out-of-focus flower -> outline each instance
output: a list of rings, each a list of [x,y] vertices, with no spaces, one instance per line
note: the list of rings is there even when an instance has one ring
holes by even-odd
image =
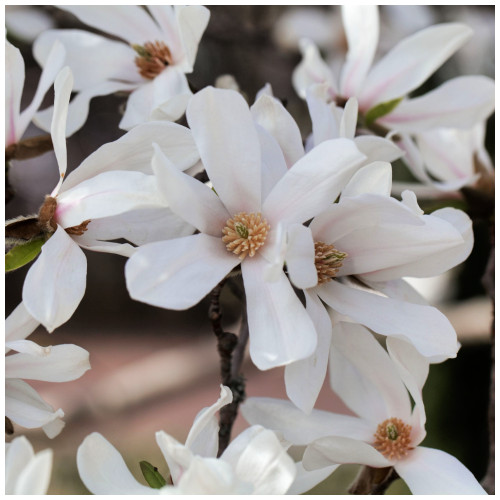
[[[31,444],[25,436],[19,436],[10,443],[6,443],[5,448],[5,489],[4,493],[7,495],[46,495],[49,486],[52,468],[53,453],[51,449],[46,449],[37,453],[35,453]]]
[[[38,35],[47,30],[54,28],[55,24],[53,17],[40,6],[16,5],[5,5],[5,23],[8,35],[26,43],[32,43]]]
[[[289,168],[278,146],[267,141],[269,148],[261,147],[259,138],[267,132],[257,129],[247,105],[238,92],[209,88],[194,95],[187,109],[187,117],[203,163],[213,185],[213,189],[180,172],[158,150],[153,162],[159,185],[172,211],[197,228],[200,234],[163,242],[152,243],[139,248],[126,264],[127,287],[132,298],[154,305],[170,309],[186,309],[196,304],[220,282],[232,269],[241,264],[247,302],[251,358],[259,368],[266,369],[306,357],[313,352],[316,342],[314,327],[283,271],[278,272],[273,283],[266,280],[267,266],[275,260],[277,235],[292,225],[301,224],[330,205],[365,158],[350,141],[339,139],[324,142],[301,158]]]
[[[78,93],[71,103],[71,117],[68,126],[68,136],[79,129],[87,119],[89,102],[94,97],[121,91],[131,91],[120,127],[126,130],[146,121],[162,119],[176,121],[184,112],[191,93],[185,74],[192,72],[200,39],[208,23],[210,13],[204,6],[174,6],[152,5],[146,10],[139,6],[67,6],[60,6],[78,17],[82,22],[120,39],[120,41],[111,40],[100,35],[80,30],[50,30],[43,33],[34,43],[34,56],[43,68],[46,64],[49,49],[54,40],[60,40],[66,48],[66,63],[73,71],[75,78],[75,89]],[[37,116],[40,126],[49,128],[51,110],[45,111]]]
[[[61,419],[64,415],[61,409],[55,410],[30,386],[22,379],[37,380],[51,382],[64,382],[74,380],[80,377],[90,368],[88,352],[80,347],[70,344],[42,347],[33,342],[26,339],[39,324],[28,312],[22,302],[8,317],[5,324],[6,332],[6,349],[5,368],[5,415],[12,421],[26,428],[37,428],[42,427],[48,437],[53,438],[61,431],[64,425]]]
[[[298,445],[307,445],[302,461],[304,468],[310,470],[324,467],[328,465],[351,463],[377,468],[393,467],[414,494],[482,494],[486,493],[469,470],[454,457],[442,451],[419,446],[425,436],[426,417],[422,397],[422,389],[428,374],[429,363],[408,343],[399,339],[387,338],[388,354],[366,329],[353,323],[339,322],[333,330],[331,376],[333,388],[349,408],[360,417],[337,414],[316,410],[306,416],[289,402],[267,398],[251,398],[242,405],[242,413],[251,424],[260,424],[281,432],[287,440]],[[415,404],[413,410],[409,392]]]

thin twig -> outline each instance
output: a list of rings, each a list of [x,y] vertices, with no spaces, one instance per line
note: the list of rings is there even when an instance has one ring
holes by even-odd
[[[363,466],[359,472],[355,480],[349,489],[349,493],[355,495],[384,494],[394,480],[398,479],[399,476],[393,467],[379,468],[375,468],[368,466]]]

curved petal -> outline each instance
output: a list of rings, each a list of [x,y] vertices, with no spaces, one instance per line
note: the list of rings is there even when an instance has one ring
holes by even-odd
[[[31,444],[25,436],[22,435],[15,438],[10,443],[6,443],[5,452],[5,494],[7,495],[16,494],[16,486],[20,470],[22,470],[35,456],[33,448]]]
[[[11,314],[5,319],[5,340],[6,342],[24,339],[32,333],[37,328],[40,323],[30,315],[23,302],[21,302]]]
[[[354,97],[350,97],[344,107],[340,124],[340,136],[349,139],[353,140],[356,133],[358,114],[358,102]]]
[[[261,200],[261,156],[259,140],[251,114],[245,101],[239,93],[231,90],[224,90],[208,87],[193,96],[186,112],[188,121],[200,153],[201,158],[211,181],[221,200],[232,215],[242,211],[251,212],[260,212]]]
[[[41,254],[28,271],[23,288],[23,301],[28,312],[45,326],[49,332],[66,322],[72,315],[83,297],[86,286],[86,279],[87,263],[84,253],[65,231],[62,227],[58,226],[57,230],[47,242],[43,245]]]
[[[456,333],[448,319],[434,307],[415,304],[380,296],[375,294],[352,288],[336,281],[332,281],[317,288],[317,292],[321,299],[336,311],[353,319],[380,334],[404,339],[411,343],[423,356],[439,356],[455,357],[458,350]]]
[[[392,168],[389,162],[382,161],[375,161],[357,170],[350,181],[342,191],[341,200],[346,197],[352,197],[368,193],[389,197],[391,192],[392,180]]]
[[[140,247],[127,262],[125,269],[125,274],[128,290],[132,298],[149,304],[168,309],[183,310],[195,305],[217,285],[240,261],[237,256],[228,252],[221,239],[203,234],[198,234],[183,238],[167,241],[153,243]]]
[[[14,494],[19,495],[43,495],[47,494],[51,476],[53,459],[53,452],[50,448],[37,453],[31,460],[30,460],[19,474],[17,480]]]
[[[87,488],[92,493],[98,495],[112,494],[117,495],[123,495],[132,494],[141,495],[158,494],[157,490],[138,483],[129,470],[120,454],[101,434],[94,432],[86,437],[78,448],[77,455],[77,464],[80,477]]]
[[[289,495],[300,495],[307,492],[330,476],[340,465],[333,465],[312,471],[308,471],[304,469],[302,462],[295,463],[297,470],[297,474],[293,484],[291,486],[287,493]]]
[[[406,38],[400,42],[373,67],[367,76],[359,98],[360,108],[365,111],[376,104],[403,97],[418,87],[458,49],[472,36],[472,30],[465,25],[457,23],[448,23],[432,26],[422,30]]]
[[[454,457],[440,450],[422,447],[418,447],[409,454],[405,459],[400,461],[395,465],[395,469],[408,486],[414,495],[470,495],[487,494],[472,473],[459,461]]]
[[[162,31],[162,40],[168,47],[175,63],[181,63],[184,57],[181,39],[180,38],[178,21],[175,10],[176,6],[166,5],[148,5],[147,8],[151,15]]]
[[[392,162],[404,156],[405,152],[397,146],[390,140],[380,137],[365,135],[363,136],[359,136],[354,138],[355,143],[360,152],[364,154],[370,162],[378,160],[388,162]]]
[[[6,40],[5,45],[5,102],[6,106],[5,113],[5,136],[6,146],[16,143],[21,137],[24,131],[19,126],[21,99],[25,78],[25,68],[23,59],[20,50]]]
[[[288,228],[286,254],[285,256],[287,269],[290,280],[296,288],[305,289],[313,287],[318,284],[318,275],[315,264],[315,249],[312,234],[309,228],[299,224],[293,224]]]
[[[173,484],[177,485],[196,458],[188,447],[180,443],[174,438],[163,431],[158,431],[156,434],[156,441],[167,463]]]
[[[306,98],[310,116],[311,116],[314,144],[316,146],[326,140],[340,138],[340,124],[341,118],[338,116],[343,112],[333,103],[329,102],[328,88],[328,84],[324,83],[322,84],[313,84],[308,87],[306,93]]]
[[[314,352],[317,342],[317,336],[314,325],[293,289],[285,274],[282,271],[276,281],[270,282],[265,281],[264,271],[266,267],[266,261],[258,255],[251,258],[246,258],[241,264],[247,303],[248,322],[250,335],[250,354],[253,362],[259,369],[264,370],[283,365],[309,356]]]

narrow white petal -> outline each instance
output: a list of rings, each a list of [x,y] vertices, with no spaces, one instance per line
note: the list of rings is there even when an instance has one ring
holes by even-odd
[[[306,97],[309,113],[311,117],[314,142],[316,146],[325,140],[339,138],[340,136],[340,120],[338,120],[338,110],[333,103],[329,103],[328,86],[325,82],[324,84],[314,84],[308,87]]]
[[[368,193],[386,196],[390,196],[392,184],[392,168],[390,163],[383,161],[375,161],[361,168],[354,174],[349,182],[343,190],[341,196],[341,200],[346,197],[352,197]]]
[[[313,237],[310,229],[300,224],[293,224],[288,229],[288,238],[285,258],[289,277],[291,281],[297,288],[304,289],[315,287],[318,283],[318,276],[315,264],[315,250]]]
[[[58,226],[57,230],[43,246],[41,254],[28,271],[23,288],[23,301],[28,312],[45,326],[50,332],[68,320],[72,315],[83,297],[86,286],[86,279],[87,263],[84,253],[65,231],[62,227]]]
[[[166,461],[170,472],[173,484],[178,485],[179,481],[190,466],[195,457],[188,447],[180,443],[174,438],[163,431],[158,431],[156,434],[156,441],[161,450]]]
[[[21,435],[21,436],[14,438],[10,443],[6,443],[5,452],[5,494],[8,495],[14,494],[19,473],[23,468],[34,456],[34,451],[32,445],[25,436]]]
[[[36,454],[26,465],[23,470],[19,473],[14,494],[19,495],[46,495],[48,489],[51,477],[53,457],[53,451],[50,449],[46,449]]]
[[[300,495],[307,492],[330,476],[340,465],[333,465],[312,471],[305,470],[301,461],[295,464],[297,469],[297,474],[294,482],[286,494],[291,495]]]
[[[23,302],[21,302],[11,314],[5,319],[5,338],[6,342],[24,339],[34,331],[39,324],[39,322],[30,315]]]
[[[397,146],[390,140],[380,137],[366,135],[364,136],[359,136],[354,138],[354,141],[358,149],[367,157],[367,161],[374,161],[378,160],[388,162],[392,162],[402,157],[405,153],[404,151]]]
[[[5,43],[5,102],[6,106],[5,113],[5,136],[6,146],[16,143],[25,131],[20,129],[19,122],[22,91],[24,86],[25,74],[24,60],[19,50],[6,40]]]
[[[344,108],[340,125],[340,136],[349,139],[354,139],[356,132],[358,113],[358,101],[354,98],[350,98],[347,102]]]

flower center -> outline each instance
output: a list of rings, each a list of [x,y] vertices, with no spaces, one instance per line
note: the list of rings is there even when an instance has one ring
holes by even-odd
[[[270,226],[260,213],[251,213],[241,212],[226,221],[226,225],[222,230],[223,235],[222,240],[226,245],[227,250],[236,254],[242,260],[248,255],[252,258],[260,247],[264,245]]]
[[[57,199],[50,196],[46,196],[44,203],[40,209],[38,216],[38,226],[46,233],[53,233],[57,228],[57,224],[54,217],[57,207]],[[66,232],[71,235],[82,235],[87,229],[87,227],[91,220],[84,220],[81,224],[74,226],[65,228]]]
[[[347,253],[338,251],[333,245],[317,241],[315,244],[315,262],[318,278],[318,284],[322,284],[332,280],[336,275],[342,264],[343,260],[347,257]]]
[[[404,423],[401,419],[395,418],[389,418],[378,425],[376,433],[374,434],[375,440],[374,447],[386,457],[390,460],[395,459],[400,459],[408,454],[408,451],[412,448],[410,445],[410,435],[412,427]]]
[[[147,42],[143,45],[133,44],[132,48],[136,51],[138,55],[135,59],[135,63],[138,68],[140,75],[148,79],[153,79],[165,69],[165,67],[173,63],[171,52],[164,42],[160,41],[156,41],[154,42]]]

